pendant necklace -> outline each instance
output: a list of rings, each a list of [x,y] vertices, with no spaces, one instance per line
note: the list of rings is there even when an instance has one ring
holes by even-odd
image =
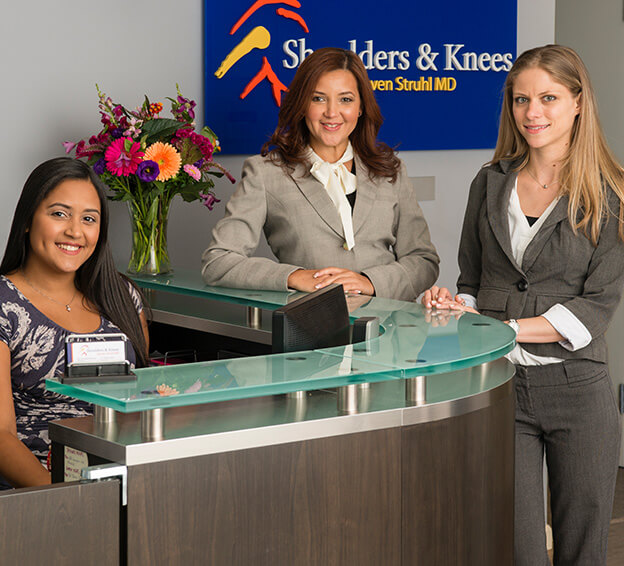
[[[558,183],[560,181],[556,180],[555,180],[548,184],[541,183],[531,172],[528,168],[525,165],[525,169],[531,178],[539,185],[544,189],[547,189],[553,185]]]
[[[24,270],[20,270],[23,277],[29,286],[35,291],[47,299],[55,303],[64,307],[67,312],[71,312],[71,304],[74,300],[77,293],[77,289],[75,289],[74,293],[70,301],[66,304],[59,301],[51,297],[35,286],[29,279],[25,274]]]

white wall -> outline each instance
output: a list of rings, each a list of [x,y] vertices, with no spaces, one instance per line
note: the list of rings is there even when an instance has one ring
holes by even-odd
[[[598,2],[587,2],[583,0],[559,0],[556,4],[556,42],[575,48],[588,68],[596,92],[602,124],[611,148],[621,163],[624,163],[624,59],[624,8],[621,0],[602,0]],[[624,306],[621,302],[607,334],[610,372],[616,387],[624,382]],[[621,455],[620,466],[624,466],[624,436]]]
[[[145,92],[155,101],[175,93],[175,83],[179,82],[185,94],[199,101],[198,123],[202,123],[202,0],[110,0],[100,3],[78,0],[36,1],[4,3],[2,11],[3,30],[0,34],[0,51],[2,59],[2,87],[0,97],[4,128],[0,143],[0,155],[4,155],[3,182],[0,188],[0,248],[6,240],[14,207],[25,178],[35,165],[48,158],[63,155],[62,141],[80,139],[99,130],[95,83],[116,100],[127,105],[139,105]],[[491,151],[404,152],[400,155],[406,162],[410,176],[435,176],[435,201],[422,203],[431,227],[432,236],[442,258],[441,281],[452,286],[457,276],[456,257],[457,244],[469,183],[480,166],[490,158]],[[201,252],[208,242],[211,228],[220,216],[233,189],[227,182],[220,181],[216,188],[222,201],[211,214],[197,203],[188,204],[178,200],[174,203],[169,227],[170,251],[175,266],[198,267]],[[554,0],[519,0],[518,50],[553,41],[554,35]],[[114,203],[111,237],[115,256],[125,263],[129,255],[130,227],[124,206]],[[237,177],[240,172],[243,156],[230,156],[220,159]],[[476,125],[481,108],[474,108]]]

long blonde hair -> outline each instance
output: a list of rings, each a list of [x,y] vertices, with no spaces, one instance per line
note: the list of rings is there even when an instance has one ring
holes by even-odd
[[[609,210],[607,199],[607,187],[611,188],[619,199],[619,236],[624,241],[624,171],[607,145],[599,120],[595,96],[587,70],[577,53],[570,48],[558,45],[547,45],[526,51],[517,58],[506,78],[497,146],[491,164],[504,160],[519,160],[518,170],[525,166],[529,159],[529,147],[516,125],[513,115],[513,84],[518,75],[524,70],[537,67],[547,72],[553,80],[567,87],[574,97],[579,96],[580,112],[575,118],[568,151],[563,160],[560,175],[560,192],[569,196],[568,216],[574,230],[582,229],[585,234],[596,245],[598,240],[603,219],[617,212]]]

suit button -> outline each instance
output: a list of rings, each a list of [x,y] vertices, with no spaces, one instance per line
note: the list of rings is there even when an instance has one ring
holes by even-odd
[[[524,280],[520,280],[517,284],[517,287],[519,291],[523,292],[527,290],[529,286],[528,282]]]

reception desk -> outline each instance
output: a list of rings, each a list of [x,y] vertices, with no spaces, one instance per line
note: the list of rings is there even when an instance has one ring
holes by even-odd
[[[351,317],[377,316],[383,331],[378,338],[348,346],[287,354],[258,356],[140,369],[135,383],[68,385],[49,379],[45,387],[95,404],[95,416],[52,422],[53,476],[58,481],[81,454],[95,478],[102,473],[98,465],[115,464],[113,475],[120,477],[120,563],[137,564],[298,565],[511,565],[513,560],[513,453],[514,435],[513,366],[501,357],[514,346],[514,332],[504,323],[469,313],[456,317],[428,313],[418,304],[382,299],[353,297]],[[265,345],[270,340],[269,311],[293,299],[294,294],[207,288],[194,273],[177,272],[170,276],[135,279],[147,292],[156,321]]]

